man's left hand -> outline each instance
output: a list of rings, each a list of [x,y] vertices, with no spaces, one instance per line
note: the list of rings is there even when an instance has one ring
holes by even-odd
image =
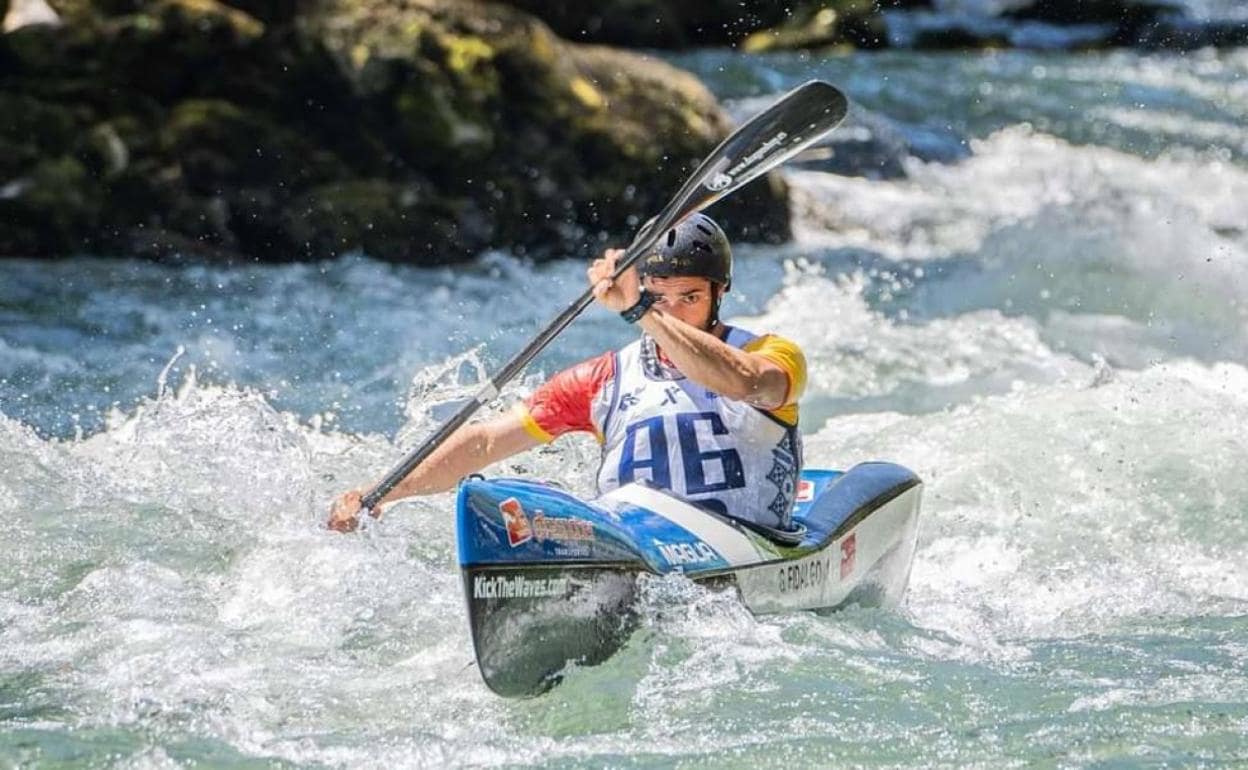
[[[345,533],[355,531],[358,526],[358,519],[362,506],[362,499],[365,489],[355,489],[347,492],[338,497],[333,504],[330,517],[327,523],[329,529]]]
[[[608,249],[600,259],[593,262],[587,272],[588,277],[595,299],[607,308],[616,312],[622,312],[631,308],[639,301],[641,294],[641,287],[636,269],[631,267],[617,279],[612,280],[618,258],[624,254],[623,249]]]

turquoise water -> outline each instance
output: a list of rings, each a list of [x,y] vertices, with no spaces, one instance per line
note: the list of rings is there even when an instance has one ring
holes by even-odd
[[[581,288],[580,264],[532,266],[489,254],[468,269],[414,270],[359,257],[332,263],[227,269],[96,260],[0,264],[0,636],[0,766],[241,767],[552,766],[673,767],[1230,767],[1248,765],[1248,276],[1248,53],[1198,53],[1183,57],[1010,53],[984,58],[903,53],[845,59],[681,57],[742,115],[790,84],[817,75],[843,83],[856,102],[855,122],[964,159],[950,165],[899,158],[905,177],[871,180],[791,170],[798,240],[781,248],[740,248],[740,273],[727,313],[743,326],[789,334],[806,348],[812,379],[802,410],[808,465],[837,468],[880,457],[912,466],[926,480],[920,547],[902,608],[754,618],[734,600],[673,579],[645,584],[642,629],[623,653],[533,701],[499,701],[473,671],[446,495],[408,503],[359,536],[338,536],[320,527],[331,495],[382,472]],[[497,409],[560,367],[629,338],[619,321],[594,310],[543,355]],[[558,478],[584,491],[597,458],[594,443],[575,440],[518,458],[495,471]]]

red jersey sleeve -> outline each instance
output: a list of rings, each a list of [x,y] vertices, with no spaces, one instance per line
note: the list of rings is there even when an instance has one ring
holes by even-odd
[[[611,380],[615,373],[615,355],[609,352],[561,371],[537,389],[518,409],[528,431],[533,437],[546,444],[562,434],[574,431],[600,433],[591,416],[591,405],[603,386]]]

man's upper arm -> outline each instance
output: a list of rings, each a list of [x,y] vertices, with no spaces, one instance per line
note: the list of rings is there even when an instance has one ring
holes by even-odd
[[[548,443],[558,436],[573,431],[599,432],[593,421],[591,409],[593,400],[604,384],[614,376],[614,355],[609,352],[564,370],[553,377],[536,390],[526,401],[517,406],[515,413],[529,435],[539,442]]]
[[[484,424],[487,445],[486,454],[491,464],[500,460],[539,445],[541,441],[529,431],[521,414],[516,411],[512,411]]]

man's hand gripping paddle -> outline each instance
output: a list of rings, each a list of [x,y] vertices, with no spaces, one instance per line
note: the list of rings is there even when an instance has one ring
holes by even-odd
[[[839,90],[823,81],[811,81],[790,91],[781,100],[743,124],[719,145],[695,171],[661,213],[639,232],[617,263],[614,279],[620,276],[653,247],[660,237],[686,217],[703,209],[815,143],[844,119],[848,101]],[[407,454],[361,501],[361,512],[372,513],[380,500],[440,446],[482,406],[490,402],[543,349],[594,301],[591,287],[558,316],[538,336],[508,362],[480,391],[421,445]]]

